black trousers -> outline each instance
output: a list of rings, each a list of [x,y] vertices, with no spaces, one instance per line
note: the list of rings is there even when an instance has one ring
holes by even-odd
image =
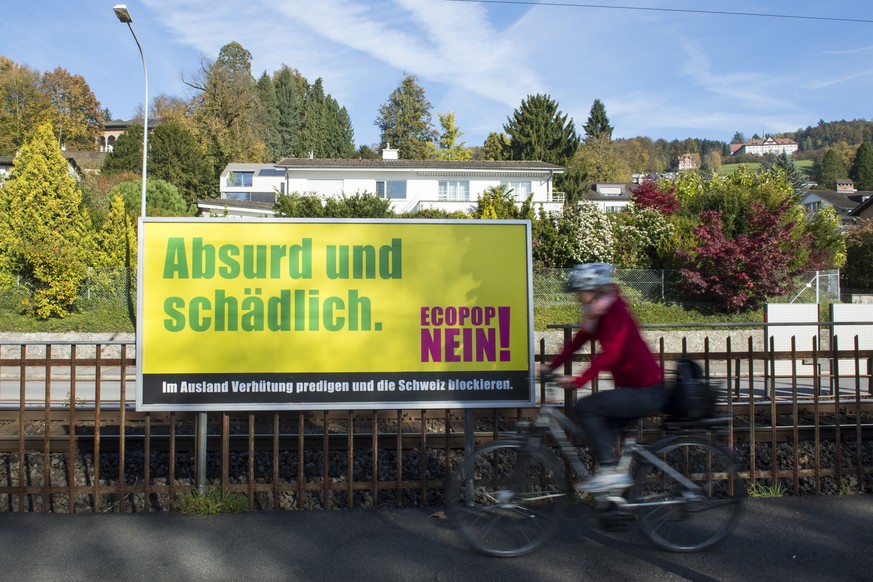
[[[575,406],[578,422],[585,432],[585,436],[599,463],[616,463],[615,444],[628,422],[641,418],[661,414],[666,407],[669,397],[668,388],[662,384],[640,388],[627,388],[602,391],[580,399]]]

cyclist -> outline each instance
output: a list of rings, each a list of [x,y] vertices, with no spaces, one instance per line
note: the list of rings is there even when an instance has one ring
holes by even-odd
[[[581,326],[571,341],[549,364],[540,365],[540,373],[547,373],[561,365],[588,340],[597,340],[601,349],[592,356],[589,367],[579,376],[562,376],[555,381],[567,390],[581,389],[601,372],[611,372],[616,389],[600,391],[579,400],[575,407],[578,420],[598,461],[598,469],[592,477],[579,485],[582,490],[592,493],[628,487],[633,483],[628,471],[616,469],[615,443],[628,421],[659,414],[664,410],[669,396],[664,380],[663,370],[640,334],[638,326],[613,280],[614,266],[607,263],[589,263],[576,266],[568,275],[565,285],[566,291],[575,293],[582,308]]]

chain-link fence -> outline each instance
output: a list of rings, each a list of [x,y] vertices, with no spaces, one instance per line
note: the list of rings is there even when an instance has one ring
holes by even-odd
[[[615,275],[618,283],[627,294],[635,294],[644,299],[655,302],[669,301],[682,295],[680,288],[683,279],[678,270],[617,269]],[[838,269],[830,271],[811,271],[795,277],[791,289],[783,296],[770,298],[771,303],[822,303],[840,301],[840,282]],[[575,295],[565,292],[563,286],[568,270],[562,269],[545,269],[534,272],[533,285],[534,302],[536,306],[545,306],[571,304],[575,303]]]
[[[618,269],[616,273],[616,279],[625,292],[653,302],[669,301],[680,296],[681,275],[675,270],[656,270]],[[123,304],[136,295],[136,274],[128,272],[127,268],[90,268],[79,295],[84,299]],[[795,278],[791,290],[783,296],[770,298],[771,303],[823,303],[840,301],[840,279],[838,270],[807,272]],[[533,297],[535,306],[547,306],[575,304],[575,295],[564,292],[564,283],[568,269],[543,269],[533,272]],[[19,286],[27,286],[19,278]]]

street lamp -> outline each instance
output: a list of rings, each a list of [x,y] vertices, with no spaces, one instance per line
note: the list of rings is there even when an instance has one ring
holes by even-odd
[[[144,219],[146,212],[147,163],[148,131],[148,111],[149,107],[148,94],[148,78],[145,59],[141,46],[132,28],[132,18],[125,4],[120,4],[113,7],[115,14],[121,23],[127,24],[135,41],[140,53],[143,67],[145,83],[144,126],[143,147],[142,176],[141,209],[141,215]]]

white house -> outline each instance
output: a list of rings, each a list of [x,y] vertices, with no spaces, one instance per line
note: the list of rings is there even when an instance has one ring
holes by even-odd
[[[629,184],[623,183],[597,183],[593,185],[591,190],[585,194],[584,199],[594,204],[602,211],[606,213],[610,213],[619,212],[627,206],[631,201],[631,194],[629,190]]]
[[[779,155],[785,153],[791,157],[798,149],[798,144],[794,141],[788,138],[774,138],[769,136],[763,139],[753,139],[743,145],[734,151],[732,143],[732,155],[737,154],[750,154],[762,156],[766,154],[774,154]]]
[[[562,166],[534,161],[486,161],[404,160],[398,159],[396,150],[385,149],[380,160],[285,158],[274,164],[228,164],[220,176],[220,199],[198,201],[201,214],[236,216],[273,216],[272,207],[278,194],[314,194],[325,197],[370,192],[392,201],[392,211],[399,213],[430,209],[440,209],[450,212],[459,211],[468,213],[475,209],[479,196],[490,187],[507,185],[518,201],[524,201],[531,193],[534,206],[558,211],[563,203],[563,193],[553,191],[553,177],[565,171]]]

